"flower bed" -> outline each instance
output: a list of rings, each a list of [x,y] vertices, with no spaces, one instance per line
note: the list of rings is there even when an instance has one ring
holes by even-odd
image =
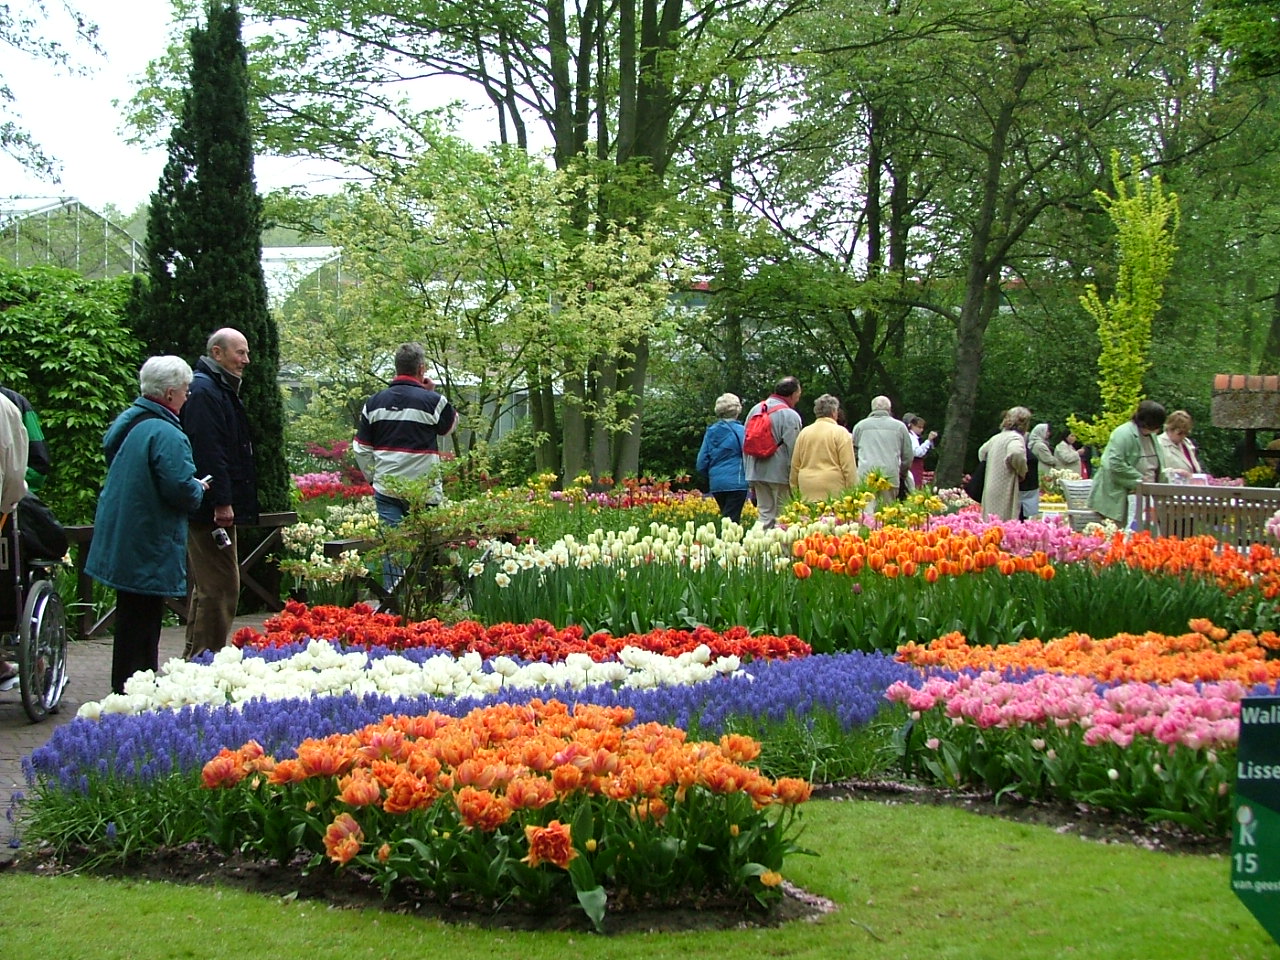
[[[1080,633],[1044,642],[1033,639],[1003,646],[971,646],[963,635],[954,632],[922,646],[911,642],[898,649],[898,659],[923,668],[939,667],[950,670],[1045,671],[1083,675],[1108,682],[1234,681],[1251,684],[1280,682],[1280,659],[1273,655],[1280,650],[1280,636],[1270,631],[1257,636],[1247,630],[1231,634],[1205,620],[1193,620],[1190,632],[1173,637],[1156,633],[1124,634],[1096,640]]]
[[[1239,728],[1240,701],[1250,690],[1239,682],[1197,685],[1177,681],[1166,687],[1138,682],[1105,687],[1086,677],[1041,672],[1021,679],[987,671],[953,678],[932,677],[919,689],[903,683],[889,689],[888,697],[910,709],[913,721],[906,759],[918,773],[947,787],[980,786],[1000,796],[1012,792],[1025,799],[1051,799],[1095,805],[1153,820],[1175,822],[1195,831],[1221,837],[1229,830],[1230,793]]]
[[[279,564],[280,571],[293,579],[294,590],[305,590],[313,602],[349,603],[355,599],[355,582],[368,571],[367,562],[354,550],[344,552],[337,557],[327,557],[324,552],[325,542],[335,540],[373,540],[379,536],[379,523],[371,493],[360,498],[344,503],[326,505],[320,514],[283,528],[281,533],[284,549]]]
[[[740,658],[734,655],[714,657],[705,645],[677,655],[664,655],[630,645],[621,647],[616,660],[598,661],[582,653],[570,653],[551,662],[522,663],[502,655],[486,660],[474,651],[461,656],[420,648],[403,655],[384,649],[343,651],[325,640],[314,640],[288,648],[269,648],[282,656],[247,656],[241,648],[227,647],[205,662],[169,661],[159,675],[144,670],[128,679],[123,693],[82,704],[77,715],[94,719],[104,714],[133,713],[201,704],[235,706],[254,699],[281,700],[340,693],[410,698],[425,696],[477,697],[509,690],[549,689],[568,693],[601,683],[624,688],[649,688],[692,685],[720,676],[742,675]]]
[[[771,780],[747,765],[760,748],[751,738],[729,734],[716,743],[687,741],[683,730],[652,723],[632,726],[632,710],[534,700],[527,704],[479,708],[457,719],[436,714],[390,717],[355,731],[299,742],[295,757],[276,761],[255,742],[221,752],[202,767],[203,787],[214,790],[213,831],[223,849],[250,850],[287,863],[299,849],[342,866],[359,865],[384,889],[410,882],[444,900],[460,895],[485,903],[512,896],[536,906],[568,898],[571,890],[598,929],[602,927],[609,889],[631,897],[675,903],[692,893],[748,894],[764,904],[777,897],[784,857],[796,851],[794,808],[809,798],[810,784],[795,778]]]
[[[720,631],[746,624],[753,632],[796,635],[819,651],[891,649],[906,641],[926,642],[957,628],[979,642],[994,644],[1077,631],[1099,636],[1150,629],[1174,632],[1193,617],[1208,617],[1232,627],[1252,626],[1266,589],[1262,562],[1237,552],[1209,567],[1197,543],[1183,548],[1184,565],[1142,564],[1134,551],[1048,523],[1019,525],[958,521],[917,529],[887,528],[867,532],[833,531],[826,525],[782,531],[745,531],[731,524],[650,525],[648,530],[594,531],[582,540],[568,534],[548,546],[489,541],[477,545],[478,557],[469,563],[467,587],[473,615],[487,623],[536,617],[558,624],[579,624],[588,632],[704,623]]]
[[[887,697],[905,706],[912,718],[905,758],[920,775],[950,787],[976,786],[1029,799],[1053,799],[1101,806],[1155,820],[1171,820],[1197,831],[1221,837],[1229,827],[1229,792],[1239,731],[1240,700],[1251,692],[1270,695],[1280,690],[1280,637],[1273,633],[1229,632],[1199,618],[1184,635],[1124,634],[1097,640],[1077,634],[1046,642],[1031,640],[995,648],[970,646],[961,634],[946,635],[927,645],[906,644],[897,657],[930,672],[923,685],[894,684]]]
[[[270,752],[286,751],[302,737],[319,737],[369,724],[390,713],[463,712],[477,706],[526,702],[544,691],[531,688],[460,698],[425,696],[414,698],[347,692],[289,700],[251,699],[235,707],[203,705],[129,713],[102,713],[98,719],[81,717],[56,729],[46,744],[23,761],[29,780],[56,790],[89,791],[115,784],[130,787],[173,773],[189,774],[218,750],[256,738]],[[845,733],[867,726],[884,706],[884,692],[894,681],[922,682],[918,671],[885,655],[855,653],[775,661],[759,660],[743,665],[741,673],[686,686],[644,689],[601,683],[575,693],[574,702],[626,707],[635,711],[638,722],[662,722],[712,735],[743,729],[759,734],[771,727],[792,723],[811,726],[820,715],[830,715]],[[797,757],[792,762],[806,769],[813,758]]]
[[[440,844],[458,836],[464,806],[503,811],[497,800],[460,793],[462,787],[493,791],[491,778],[504,779],[507,791],[517,778],[547,774],[522,748],[519,772],[508,778],[489,754],[473,753],[469,766],[451,762],[457,797],[427,819],[367,822],[361,812],[334,804],[348,785],[333,778],[318,786],[313,782],[286,800],[268,792],[288,784],[264,785],[271,770],[257,766],[226,806],[211,807],[199,794],[200,774],[219,753],[246,764],[270,753],[286,769],[321,750],[315,743],[350,743],[351,732],[385,724],[388,716],[428,717],[443,730],[444,718],[482,711],[485,728],[502,733],[510,728],[493,720],[527,704],[532,710],[546,688],[512,689],[477,697],[403,697],[355,692],[279,701],[259,697],[233,706],[197,706],[81,717],[62,727],[23,763],[36,794],[29,834],[61,851],[77,847],[108,859],[208,837],[212,812],[219,842],[233,842],[268,855],[282,854],[283,837],[306,835],[309,851],[350,851],[362,867],[391,870],[404,857],[436,863]],[[884,691],[897,681],[920,682],[915,670],[881,654],[752,659],[734,673],[679,687],[640,689],[604,681],[575,692],[575,714],[593,702],[617,718],[634,718],[625,735],[657,725],[696,730],[700,736],[724,737],[744,730],[761,736],[765,750],[753,774],[732,774],[740,787],[720,795],[712,779],[688,797],[694,782],[667,784],[659,798],[671,812],[639,826],[636,815],[647,799],[627,794],[631,779],[598,783],[571,797],[572,812],[552,808],[519,815],[509,829],[474,838],[447,855],[501,859],[508,886],[523,859],[516,845],[550,843],[553,835],[520,833],[526,827],[552,830],[552,818],[571,826],[579,856],[612,847],[612,854],[583,860],[604,887],[626,887],[645,860],[617,867],[615,839],[641,830],[644,849],[660,847],[647,869],[666,879],[657,887],[669,896],[699,885],[771,897],[788,841],[773,814],[756,806],[765,799],[762,769],[775,769],[769,780],[831,766],[830,750],[817,738],[811,746],[827,755],[779,752],[772,735],[787,728],[811,737],[826,723],[847,733],[865,728],[885,707]],[[228,653],[249,674],[298,655],[295,647]],[[564,883],[521,873],[522,896],[562,895]],[[396,654],[381,648],[359,653],[332,649],[325,657],[361,659],[367,672]],[[318,788],[328,799],[324,818],[301,797]],[[680,863],[672,860],[668,825],[679,830]],[[384,843],[391,845],[377,868],[356,856],[377,859]],[[704,745],[696,750],[700,764],[713,753]],[[384,806],[395,785],[381,785]],[[490,888],[473,887],[473,896],[488,897]],[[580,893],[597,887],[573,881]],[[530,871],[547,865],[523,862]]]
[[[107,859],[202,838],[286,860],[303,850],[313,862],[363,870],[385,885],[406,881],[446,898],[462,894],[483,902],[510,893],[535,905],[575,897],[598,923],[607,896],[676,896],[695,887],[770,899],[794,841],[794,806],[775,804],[781,777],[818,781],[905,771],[943,785],[1102,806],[1218,836],[1226,830],[1240,701],[1256,682],[1276,691],[1276,556],[1266,547],[1241,553],[1203,540],[1081,537],[1059,522],[993,523],[964,512],[905,529],[820,523],[764,534],[717,521],[561,535],[544,546],[491,541],[458,548],[470,570],[474,621],[407,623],[365,608],[289,606],[262,630],[239,632],[234,648],[198,664],[172,664],[167,677],[135,676],[125,697],[61,727],[26,763],[35,788],[30,834],[62,851],[76,845]],[[578,502],[535,509],[575,518],[642,507],[590,506],[584,489]],[[896,650],[898,655],[839,653],[854,648]],[[544,703],[554,696],[575,701],[572,710]],[[650,751],[630,752],[641,731]]]
[[[500,623],[488,626],[472,620],[447,625],[435,619],[407,624],[397,616],[375,612],[365,603],[350,607],[312,606],[290,601],[282,612],[264,621],[264,634],[247,627],[237,631],[232,641],[236,646],[262,648],[294,645],[302,637],[337,641],[349,647],[384,647],[391,650],[432,649],[454,654],[476,653],[483,657],[503,656],[553,663],[577,653],[599,661],[616,657],[627,647],[672,657],[687,654],[705,646],[712,657],[764,658],[775,659],[809,655],[811,648],[794,636],[753,635],[743,626],[719,632],[701,626],[690,630],[659,630],[616,637],[602,631],[587,635],[581,627],[557,628],[542,619],[527,623]]]
[[[352,482],[339,471],[323,471],[292,476],[293,481],[297,489],[299,498],[304,502],[320,499],[351,501],[373,496],[373,487],[366,482]]]

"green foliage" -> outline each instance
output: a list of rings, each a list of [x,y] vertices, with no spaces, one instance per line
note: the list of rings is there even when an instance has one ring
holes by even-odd
[[[1064,281],[1059,284],[1064,290],[1025,292],[1010,297],[1012,309],[994,316],[987,333],[984,366],[970,440],[970,465],[976,460],[976,448],[999,429],[1002,412],[1015,405],[1025,405],[1032,411],[1033,423],[1050,422],[1055,434],[1065,427],[1070,414],[1080,416],[1098,408],[1097,387],[1089,373],[1099,356],[1096,332],[1074,304],[1063,302],[1079,288]]]
[[[184,95],[182,114],[169,139],[169,157],[150,208],[146,252],[149,283],[135,293],[135,330],[149,352],[175,354],[194,364],[213,330],[226,325],[242,331],[248,342],[252,360],[244,375],[241,396],[248,414],[255,453],[259,499],[264,510],[287,509],[290,489],[283,451],[283,403],[278,385],[279,345],[275,323],[269,311],[261,263],[261,206],[253,176],[253,149],[248,114],[249,91],[246,52],[240,36],[241,20],[235,4],[216,0],[208,7],[208,23],[190,32],[190,84]]]
[[[130,279],[88,280],[71,271],[46,266],[17,271],[0,261],[0,382],[25,395],[40,415],[52,458],[51,475],[41,494],[64,523],[90,523],[106,469],[100,442],[107,427],[137,394],[137,372],[142,351],[123,320]]]
[[[1092,423],[1073,417],[1068,422],[1080,441],[1102,448],[1115,428],[1129,419],[1142,396],[1143,380],[1147,370],[1152,324],[1163,297],[1164,283],[1172,267],[1180,210],[1177,195],[1165,192],[1159,175],[1144,181],[1136,155],[1129,172],[1130,187],[1121,171],[1119,151],[1111,152],[1114,198],[1098,190],[1095,194],[1115,225],[1118,263],[1116,286],[1104,304],[1095,284],[1089,284],[1080,302],[1096,321],[1101,349],[1098,361],[1098,377],[1103,411]]]
[[[645,426],[641,444],[640,461],[642,470],[650,475],[671,476],[695,473],[695,462],[705,429],[714,418],[714,398],[720,394],[710,392],[717,385],[713,383],[704,387],[704,393],[710,394],[710,398],[689,396],[671,392],[651,390],[646,397]]]
[[[369,159],[379,176],[370,188],[351,191],[333,210],[327,228],[344,251],[340,276],[360,280],[309,285],[288,306],[284,330],[286,353],[332,418],[354,409],[376,388],[397,343],[415,339],[426,347],[428,370],[461,413],[465,429],[455,441],[467,445],[490,442],[497,419],[519,393],[535,382],[591,379],[600,389],[587,392],[558,391],[554,421],[562,421],[569,407],[609,444],[615,434],[630,429],[632,403],[621,383],[622,372],[637,363],[637,342],[664,334],[667,303],[675,277],[673,249],[678,226],[654,213],[650,221],[617,221],[587,229],[579,222],[580,202],[603,191],[598,170],[553,171],[524,152],[507,148],[476,150],[459,139],[440,134],[431,148],[409,164]],[[607,388],[601,368],[611,365],[618,377],[616,389]],[[549,438],[555,424],[536,425]]]
[[[489,457],[493,478],[509,486],[521,486],[536,473],[535,443],[529,419],[525,418],[489,447]]]
[[[1248,77],[1265,77],[1280,73],[1280,6],[1273,0],[1213,0],[1200,24],[1205,37],[1234,54],[1231,67]]]

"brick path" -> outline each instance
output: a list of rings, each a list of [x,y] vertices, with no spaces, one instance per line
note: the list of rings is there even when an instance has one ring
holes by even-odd
[[[69,680],[63,695],[58,713],[49,716],[41,723],[32,725],[23,709],[17,688],[0,693],[0,805],[6,813],[11,809],[14,793],[25,793],[28,789],[21,767],[22,759],[47,741],[57,727],[74,719],[82,703],[100,699],[109,693],[112,640],[108,637],[69,642],[67,664]],[[173,626],[162,629],[159,662],[181,655],[184,642],[183,627]],[[9,847],[14,828],[7,818],[0,821],[0,861],[11,859],[21,850]],[[237,618],[233,630],[250,625],[260,630],[267,613]]]

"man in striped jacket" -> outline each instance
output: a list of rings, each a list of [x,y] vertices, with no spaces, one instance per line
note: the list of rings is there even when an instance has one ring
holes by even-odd
[[[398,526],[408,512],[409,504],[400,494],[403,482],[426,480],[428,485],[426,504],[436,505],[444,498],[438,467],[440,460],[438,440],[455,429],[458,418],[455,409],[425,376],[425,353],[420,343],[404,343],[398,347],[395,356],[395,376],[388,387],[371,397],[363,407],[352,449],[358,465],[374,488],[378,514],[387,525]]]

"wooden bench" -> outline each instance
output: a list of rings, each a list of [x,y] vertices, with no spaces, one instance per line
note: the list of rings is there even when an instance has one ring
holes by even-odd
[[[1275,539],[1265,530],[1265,524],[1280,508],[1280,489],[1250,487],[1139,483],[1136,492],[1138,507],[1139,529],[1165,536],[1187,537],[1208,534],[1225,544],[1242,547],[1255,543],[1275,543]]]
[[[93,611],[93,581],[84,571],[93,534],[93,525],[71,525],[65,528],[72,547],[74,565],[77,580],[78,634],[83,638],[95,636],[108,628],[114,620],[115,610],[114,606],[95,621]],[[262,513],[255,525],[238,524],[242,529],[267,529],[267,534],[253,550],[239,558],[241,590],[248,589],[261,599],[269,610],[276,612],[284,608],[278,596],[267,590],[253,575],[254,568],[282,541],[282,529],[297,522],[297,513],[290,512]],[[166,604],[178,617],[185,624],[189,603],[189,598],[166,598]]]

